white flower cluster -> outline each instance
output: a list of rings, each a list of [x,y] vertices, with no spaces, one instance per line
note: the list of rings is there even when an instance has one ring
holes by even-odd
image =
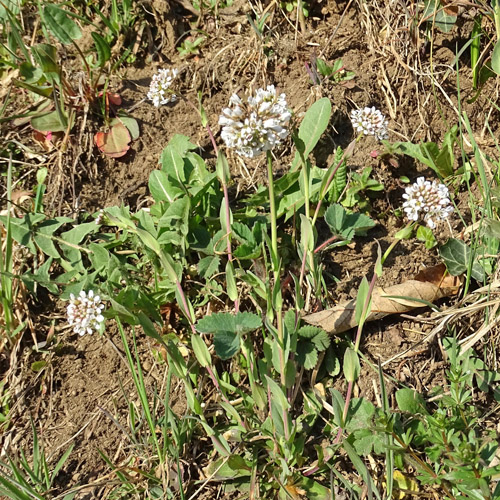
[[[171,88],[172,84],[178,73],[178,69],[159,69],[157,73],[152,78],[149,91],[146,97],[151,100],[156,107],[172,102],[176,101],[177,97]]]
[[[415,183],[406,188],[403,198],[406,200],[403,204],[403,208],[409,220],[416,221],[421,217],[428,227],[434,229],[436,225],[436,220],[445,220],[454,210],[450,202],[448,188],[443,184],[435,180],[432,183],[423,177],[419,177]]]
[[[98,330],[104,321],[104,318],[101,313],[105,306],[101,301],[100,297],[91,290],[87,294],[84,290],[80,292],[79,296],[75,297],[74,294],[70,294],[70,302],[67,308],[67,316],[69,325],[74,326],[73,331],[81,336],[85,334],[92,334],[94,330]]]
[[[230,99],[230,107],[224,109],[218,123],[222,126],[221,136],[228,147],[235,149],[238,154],[251,158],[257,156],[266,151],[273,149],[280,141],[288,136],[288,126],[291,116],[286,100],[285,94],[278,95],[274,86],[270,85],[265,89],[257,89],[255,97],[248,97],[246,104],[234,93]]]
[[[383,114],[379,110],[374,107],[365,107],[364,109],[352,110],[350,117],[354,130],[359,133],[363,133],[366,135],[374,135],[379,140],[388,138],[388,131],[387,133],[388,122]]]

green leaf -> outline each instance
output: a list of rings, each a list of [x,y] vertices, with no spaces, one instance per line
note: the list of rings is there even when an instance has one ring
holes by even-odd
[[[339,199],[347,185],[347,162],[344,160],[339,166],[335,174],[328,193],[329,193],[328,199],[332,202],[338,202]],[[330,168],[335,168],[342,158],[344,153],[342,148],[338,147],[335,154],[335,157]],[[325,182],[329,178],[325,176]],[[323,185],[321,189],[324,189]]]
[[[306,339],[312,339],[323,331],[321,328],[310,325],[306,325],[300,328],[299,327],[298,333],[299,337]],[[295,318],[293,318],[293,321],[295,321]]]
[[[20,75],[24,78],[24,83],[37,83],[42,78],[43,72],[41,68],[33,66],[30,62],[26,61],[19,66]]]
[[[57,230],[62,225],[69,220],[65,218],[58,218],[43,221],[37,226],[34,238],[35,242],[45,254],[59,260],[60,255],[51,238]]]
[[[222,184],[227,184],[230,180],[230,171],[228,162],[226,156],[220,150],[217,157],[216,166],[216,170],[217,176]]]
[[[358,379],[360,372],[360,366],[359,357],[357,353],[351,348],[347,348],[344,355],[344,360],[343,369],[345,377],[348,382],[354,382]]]
[[[437,171],[443,178],[453,175],[453,168],[455,160],[454,151],[454,147],[457,140],[458,126],[454,125],[445,135],[441,149],[438,155],[434,159]]]
[[[28,248],[32,254],[36,254],[36,249],[31,239],[33,230],[35,225],[45,219],[45,214],[27,214],[22,218],[10,217],[10,229],[12,237],[16,242]],[[5,227],[7,220],[6,216],[0,216],[0,220]]]
[[[311,221],[304,214],[300,214],[301,234],[301,243],[302,251],[309,254],[311,256],[314,251],[315,243],[315,233]]]
[[[119,123],[120,124],[124,125],[127,129],[129,133],[132,140],[136,140],[139,137],[140,133],[139,127],[137,121],[131,117],[126,115],[123,111],[119,111],[117,117],[110,121],[110,124],[112,127]]]
[[[89,257],[92,263],[93,268],[97,271],[107,268],[111,258],[109,251],[103,246],[92,242],[89,246],[89,250],[93,253]]]
[[[253,231],[247,225],[240,222],[234,222],[231,227],[234,237],[241,243],[250,243],[255,244],[256,240]]]
[[[370,429],[361,429],[356,431],[350,435],[350,440],[354,448],[358,454],[366,456],[373,452],[376,445],[380,443],[380,438],[377,433]]]
[[[299,341],[297,346],[296,353],[296,359],[299,364],[303,366],[307,370],[313,369],[316,365],[318,361],[318,353],[316,348],[311,341]]]
[[[409,225],[398,231],[395,235],[395,239],[410,239],[412,236],[414,230],[414,226],[413,225]]]
[[[160,170],[155,170],[150,174],[149,181],[149,189],[156,203],[163,201],[167,201],[171,203],[178,197],[185,192],[181,189],[171,184],[166,173]]]
[[[108,43],[103,36],[96,32],[92,32],[91,35],[93,39],[97,54],[98,58],[97,62],[98,66],[102,68],[106,62],[110,59],[111,55],[111,49]]]
[[[216,354],[223,360],[229,359],[235,355],[239,352],[240,348],[241,339],[239,334],[230,331],[224,330],[219,330],[214,333],[214,346]]]
[[[182,186],[186,181],[184,169],[184,161],[182,156],[171,146],[167,145],[167,147],[162,151],[160,162],[162,166],[161,168],[169,177],[178,181]]]
[[[394,154],[403,154],[411,157],[432,168],[435,166],[429,159],[428,155],[424,154],[421,146],[424,146],[426,151],[438,154],[439,150],[435,143],[430,143],[416,144],[409,142],[400,142],[390,143],[384,140],[383,143],[386,147],[389,153]]]
[[[337,376],[340,372],[340,362],[332,346],[327,349],[326,354],[324,359],[325,367],[330,376],[333,377]]]
[[[61,113],[57,111],[53,111],[46,114],[39,116],[33,117],[31,120],[31,126],[36,130],[46,132],[55,132],[66,131],[68,127],[67,123],[67,116],[66,118],[66,122],[61,121]]]
[[[190,141],[189,137],[181,134],[175,134],[169,141],[167,146],[173,149],[182,157],[184,157],[188,151],[196,150],[197,146]]]
[[[40,361],[36,361],[31,364],[31,370],[36,373],[41,371],[48,365],[47,361],[43,360],[38,360]]]
[[[413,415],[422,414],[428,414],[428,412],[425,405],[425,401],[421,394],[420,394],[414,390],[408,388],[404,388],[396,391],[395,395],[397,404],[399,408],[402,412],[406,412]]]
[[[210,333],[214,335],[214,344],[217,355],[222,359],[228,359],[237,353],[240,347],[240,336],[255,330],[262,326],[262,321],[260,317],[255,314],[247,312],[240,312],[236,314],[226,313],[218,313],[202,318],[196,325],[197,330],[202,333]]]
[[[265,375],[267,385],[271,392],[272,397],[271,400],[271,404],[275,403],[281,413],[288,411],[290,407],[288,400],[281,386],[280,386],[272,379],[267,375]]]
[[[255,330],[262,326],[262,320],[258,315],[247,312],[240,312],[235,314],[227,313],[218,313],[202,318],[197,324],[197,330],[203,333],[214,333],[225,330],[240,334],[245,334]]]
[[[72,229],[61,234],[61,238],[66,242],[73,244],[78,244],[82,241],[84,237],[91,233],[95,232],[100,228],[93,222],[89,222],[76,225]]]
[[[331,112],[331,104],[329,98],[321,98],[312,105],[307,111],[300,125],[298,133],[298,137],[304,144],[304,151],[303,155],[305,159],[313,150],[329,123]],[[291,166],[291,172],[295,171],[301,164],[301,158],[298,152],[297,152]]]
[[[340,235],[344,240],[349,241],[353,239],[356,234],[363,234],[368,230],[375,226],[375,222],[366,215],[358,213],[348,213],[342,205],[338,204],[332,204],[326,211],[324,217],[333,234]]]
[[[419,226],[417,230],[417,234],[416,235],[418,240],[424,242],[426,249],[430,249],[437,245],[437,241],[431,229],[425,226]]]
[[[364,323],[364,321],[370,312],[371,298],[367,308],[365,309],[366,302],[368,298],[368,295],[370,286],[366,277],[363,277],[359,287],[358,292],[356,299],[355,315],[355,319],[358,324]]]
[[[56,47],[49,44],[41,43],[33,46],[31,49],[33,56],[42,70],[46,78],[51,81],[60,82],[60,75],[61,69],[57,62],[57,56]]]
[[[333,70],[333,68],[328,65],[325,61],[317,57],[316,62],[316,66],[319,73],[323,76],[330,76]]]
[[[422,17],[429,23],[434,23],[442,32],[446,33],[450,31],[453,27],[457,19],[457,16],[451,15],[446,11],[440,0],[427,0],[424,12]]]
[[[228,296],[231,301],[236,301],[238,297],[238,292],[235,278],[234,267],[232,261],[228,260],[226,264],[225,275],[226,273],[226,287]]]
[[[0,4],[0,19],[5,22],[9,19],[8,13],[15,16],[19,13],[21,4],[20,0],[3,0]]]
[[[426,165],[442,177],[445,178],[453,174],[454,154],[454,145],[457,139],[458,128],[455,124],[446,134],[441,149],[433,142],[427,142],[419,144],[404,142],[389,143],[386,141],[382,141],[390,154],[403,154],[411,157]]]
[[[364,462],[359,456],[348,440],[343,442],[343,448],[346,452],[355,469],[360,475],[366,484],[369,491],[374,493],[377,499],[381,498],[377,487],[372,478],[371,472],[369,471]]]
[[[164,345],[164,342],[162,338],[155,327],[153,322],[148,315],[146,315],[144,311],[140,311],[136,313],[137,320],[143,329],[145,334],[157,341],[160,345]]]
[[[324,330],[320,329],[320,330],[312,339],[312,341],[314,345],[319,352],[325,351],[330,345],[331,340],[329,336]]]
[[[202,278],[208,279],[212,277],[219,271],[220,258],[217,254],[212,256],[208,256],[201,259],[198,263],[198,272]]]
[[[188,235],[189,227],[189,217],[191,208],[189,197],[185,196],[175,200],[175,201],[170,204],[158,223],[158,228],[167,228],[168,230],[175,231],[184,236]]]
[[[500,40],[497,40],[494,47],[491,58],[491,67],[496,74],[500,75]]]
[[[368,429],[372,426],[375,413],[375,406],[368,400],[364,398],[353,398],[350,403],[345,428],[348,433],[350,433],[362,429]]]
[[[451,238],[439,249],[439,253],[451,275],[456,276],[460,275],[466,272],[469,267],[472,260],[472,254],[471,250],[463,241]],[[473,260],[471,272],[471,276],[479,282],[483,282],[485,278],[485,270],[477,260]]]
[[[24,88],[34,93],[43,97],[49,97],[53,93],[54,89],[52,85],[32,85],[26,82],[13,78],[12,83],[18,87]]]
[[[300,488],[304,490],[306,494],[305,498],[309,500],[327,500],[333,498],[332,493],[329,489],[319,483],[308,477],[300,477],[299,482]]]
[[[196,357],[201,366],[205,368],[211,364],[211,357],[207,347],[201,336],[192,334],[191,339],[192,347]]]
[[[81,39],[82,33],[78,26],[69,16],[64,10],[53,4],[47,4],[42,11],[42,19],[45,25],[49,28],[52,33],[62,44],[67,45],[73,44],[73,40]]]

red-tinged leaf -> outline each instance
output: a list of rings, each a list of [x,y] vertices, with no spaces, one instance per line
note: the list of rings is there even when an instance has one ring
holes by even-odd
[[[109,132],[98,132],[95,136],[95,142],[100,151],[110,157],[117,158],[124,156],[130,147],[131,137],[127,128],[122,123],[117,123],[110,128]]]
[[[122,100],[119,94],[108,93],[107,95],[110,103],[115,105],[117,106],[121,105],[122,101]]]

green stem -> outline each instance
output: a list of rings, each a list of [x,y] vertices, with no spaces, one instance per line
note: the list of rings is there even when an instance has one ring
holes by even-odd
[[[500,40],[500,6],[498,0],[495,0],[492,4],[494,14],[495,26],[497,36],[497,40]]]
[[[279,266],[277,265],[278,259],[277,230],[277,225],[276,206],[273,180],[272,161],[272,157],[270,151],[267,151],[267,161],[269,185],[269,201],[270,205],[271,227],[271,237],[272,265],[276,284],[279,279]]]
[[[308,219],[310,219],[310,206],[309,202],[310,198],[309,191],[309,171],[308,167],[307,162],[303,162],[304,184],[305,208],[305,214]]]
[[[269,186],[269,197],[271,221],[271,256],[274,278],[274,286],[278,288],[276,299],[278,304],[273,303],[273,307],[276,313],[277,319],[278,340],[280,345],[280,356],[281,382],[284,387],[286,378],[285,374],[284,341],[282,310],[281,284],[280,281],[279,262],[277,238],[277,223],[276,206],[274,189],[272,163],[272,156],[270,151],[267,151],[267,159]]]
[[[381,265],[383,265],[385,261],[388,257],[397,244],[401,241],[402,238],[396,238],[391,244],[386,251],[383,256],[381,260]],[[408,223],[406,227],[401,231],[399,232],[403,232],[408,229],[413,225],[416,223],[412,221],[413,222]]]

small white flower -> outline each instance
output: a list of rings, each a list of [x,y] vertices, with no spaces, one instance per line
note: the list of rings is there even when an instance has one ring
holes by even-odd
[[[177,97],[171,88],[172,84],[178,73],[178,69],[159,69],[157,73],[152,78],[149,91],[146,97],[151,100],[156,107],[172,102],[176,102]]]
[[[435,180],[432,183],[423,177],[419,177],[415,183],[405,189],[403,208],[408,219],[412,221],[416,221],[421,217],[430,229],[435,229],[437,221],[446,219],[454,210],[450,202],[448,188],[443,184]]]
[[[352,110],[350,117],[354,130],[359,133],[363,133],[366,135],[374,135],[379,140],[388,138],[388,131],[387,133],[388,122],[383,114],[374,107],[365,107],[364,109]]]
[[[102,225],[104,222],[105,216],[103,208],[102,210],[101,208],[96,218],[95,219],[95,224],[98,225]]]
[[[105,318],[101,314],[105,306],[98,295],[94,295],[93,289],[88,292],[82,291],[76,298],[74,294],[70,294],[70,302],[67,307],[67,316],[69,325],[74,326],[73,331],[81,336],[86,333],[91,334],[99,329]]]
[[[287,106],[285,93],[278,95],[274,86],[270,85],[266,90],[259,88],[254,97],[248,97],[246,104],[234,93],[231,97],[229,103],[230,107],[223,109],[222,114],[219,119],[219,123],[222,127],[221,137],[229,148],[234,148],[238,154],[251,158],[259,155],[264,152],[272,149],[289,135],[288,126],[291,114]]]

